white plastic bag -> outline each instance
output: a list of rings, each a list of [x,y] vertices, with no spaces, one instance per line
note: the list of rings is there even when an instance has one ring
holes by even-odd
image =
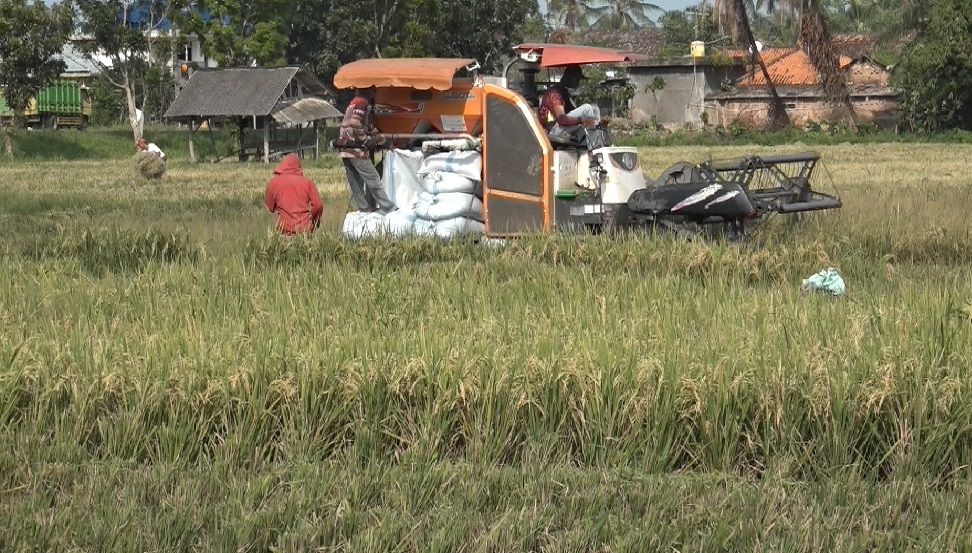
[[[425,157],[418,172],[421,177],[435,171],[449,172],[458,174],[477,181],[481,181],[482,165],[481,154],[477,151],[452,151],[434,154]]]
[[[382,180],[389,199],[400,209],[407,209],[412,207],[420,194],[424,189],[418,173],[423,161],[423,152],[401,149],[391,149],[385,153],[383,161],[383,173]]]
[[[482,201],[473,194],[453,193],[431,194],[424,192],[419,198],[415,205],[414,210],[418,218],[434,221],[437,221],[459,217],[465,217],[484,221],[484,209]]]
[[[422,182],[424,190],[432,194],[447,193],[458,193],[477,194],[479,190],[479,182],[464,176],[457,173],[438,171],[434,171],[425,175]]]

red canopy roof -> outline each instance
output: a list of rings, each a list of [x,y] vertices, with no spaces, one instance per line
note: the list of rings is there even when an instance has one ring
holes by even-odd
[[[534,51],[539,57],[540,67],[553,67],[575,65],[610,63],[625,63],[650,60],[648,56],[629,51],[589,46],[575,45],[534,43],[525,43],[514,47],[518,52],[523,53]]]

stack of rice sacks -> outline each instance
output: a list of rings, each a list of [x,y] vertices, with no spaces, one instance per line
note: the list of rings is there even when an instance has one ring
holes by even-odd
[[[413,230],[415,234],[445,238],[467,234],[483,234],[485,230],[485,221],[481,182],[482,161],[480,152],[473,150],[458,150],[431,154],[424,158],[418,172],[423,189],[411,210],[415,216]]]

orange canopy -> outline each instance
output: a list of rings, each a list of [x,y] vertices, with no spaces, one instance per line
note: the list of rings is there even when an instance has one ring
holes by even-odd
[[[334,76],[334,86],[338,88],[399,87],[423,89],[449,90],[453,85],[453,78],[458,70],[476,63],[475,59],[459,58],[375,58],[356,61],[342,66]]]
[[[650,60],[648,56],[629,51],[579,45],[532,43],[526,43],[514,47],[518,52],[523,53],[534,51],[539,57],[540,67],[555,67],[559,66],[610,63],[622,63]]]

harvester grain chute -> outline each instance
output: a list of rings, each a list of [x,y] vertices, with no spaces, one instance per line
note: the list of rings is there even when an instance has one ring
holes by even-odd
[[[477,197],[482,201],[482,233],[489,237],[512,237],[539,232],[565,232],[674,231],[691,235],[716,225],[739,237],[774,213],[790,214],[841,208],[840,198],[814,190],[810,183],[820,156],[813,152],[782,155],[755,155],[733,160],[676,163],[652,180],[646,178],[635,147],[614,146],[610,131],[601,125],[587,130],[584,141],[551,140],[540,123],[537,110],[542,85],[536,78],[542,68],[604,63],[621,64],[639,60],[642,56],[626,51],[570,45],[522,44],[500,78],[484,79],[475,60],[455,58],[388,58],[357,61],[341,67],[333,80],[336,88],[376,88],[374,123],[395,150],[435,151],[427,145],[452,140],[479,152]],[[405,211],[412,205],[398,205]]]

